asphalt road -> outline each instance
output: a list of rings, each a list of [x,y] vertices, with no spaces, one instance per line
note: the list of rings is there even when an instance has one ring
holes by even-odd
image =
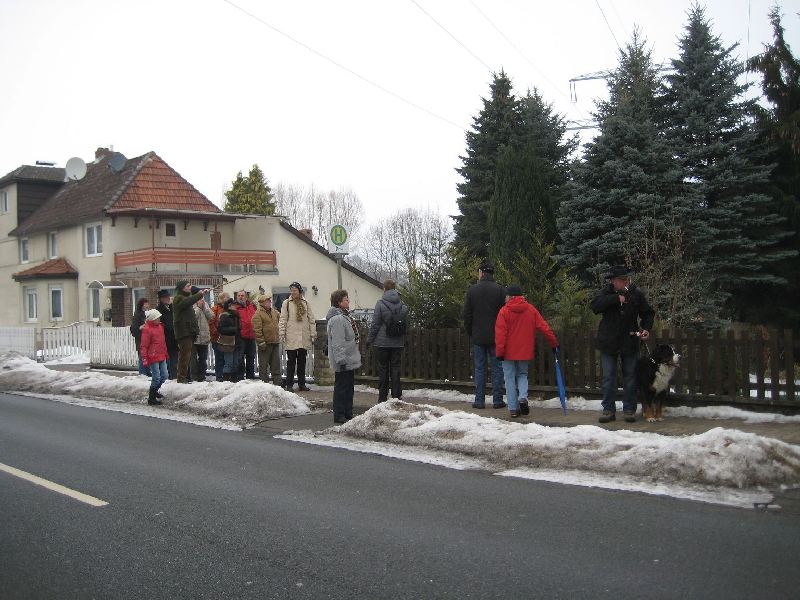
[[[795,598],[800,588],[800,518],[791,514],[740,510],[636,494],[581,488],[460,471],[273,439],[265,431],[231,432],[15,396],[0,394],[0,462],[108,502],[108,506],[93,507],[0,470],[0,598],[449,598]]]

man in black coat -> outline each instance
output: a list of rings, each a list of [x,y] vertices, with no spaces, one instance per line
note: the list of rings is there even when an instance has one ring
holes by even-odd
[[[167,365],[169,379],[177,379],[178,346],[174,331],[174,326],[172,300],[169,290],[162,290],[158,292],[159,302],[156,308],[162,314],[161,321],[163,326],[168,355]]]
[[[495,323],[497,315],[505,302],[505,289],[494,280],[494,266],[484,260],[478,271],[479,281],[467,290],[463,315],[465,328],[473,343],[475,394],[474,408],[485,408],[485,374],[487,357],[490,362],[494,408],[502,408],[507,405],[503,400],[503,385],[504,377],[502,367],[495,354]]]
[[[623,414],[626,422],[634,422],[637,402],[636,366],[640,340],[647,340],[654,321],[655,313],[648,303],[643,293],[631,280],[631,272],[624,266],[614,266],[606,276],[609,281],[594,297],[591,302],[591,308],[595,314],[603,314],[599,326],[596,344],[601,354],[601,364],[603,372],[603,410],[598,422],[605,423],[615,420],[616,371],[618,360],[621,356],[623,372]]]

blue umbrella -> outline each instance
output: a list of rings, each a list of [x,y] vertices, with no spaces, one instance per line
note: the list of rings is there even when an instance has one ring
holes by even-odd
[[[565,416],[567,411],[566,402],[566,393],[560,362],[560,347],[553,348],[554,358],[554,365],[555,369],[560,401],[563,413]]]

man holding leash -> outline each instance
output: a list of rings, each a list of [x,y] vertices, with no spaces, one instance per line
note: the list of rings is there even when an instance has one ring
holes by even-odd
[[[648,303],[643,292],[631,281],[631,272],[623,265],[612,266],[605,278],[609,281],[594,297],[591,302],[591,308],[595,314],[602,314],[595,345],[600,349],[603,374],[603,388],[602,413],[599,419],[600,424],[616,420],[616,404],[615,400],[617,364],[621,357],[623,373],[623,414],[626,422],[635,422],[635,416],[637,399],[636,368],[640,340],[647,340],[654,321],[655,313]]]

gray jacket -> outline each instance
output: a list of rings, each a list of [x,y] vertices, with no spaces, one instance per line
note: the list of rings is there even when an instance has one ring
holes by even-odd
[[[198,324],[199,330],[199,335],[195,338],[194,343],[196,345],[205,345],[209,344],[211,340],[210,338],[209,321],[215,317],[207,304],[204,304],[202,310],[196,303],[192,308]]]
[[[353,320],[348,314],[336,307],[331,307],[327,315],[328,355],[331,368],[335,371],[345,371],[354,370],[360,367],[362,363],[358,345],[358,339],[353,328]]]
[[[403,305],[400,295],[395,288],[385,292],[382,299],[376,303],[373,316],[373,320],[368,334],[367,343],[382,348],[403,348],[405,336],[391,337],[386,334],[386,324],[389,318],[390,312],[396,314],[400,312]]]

